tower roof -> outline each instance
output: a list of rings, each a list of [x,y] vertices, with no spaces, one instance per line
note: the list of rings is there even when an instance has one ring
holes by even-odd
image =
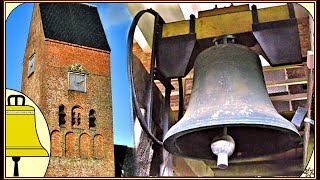
[[[71,43],[86,46],[111,51],[105,34],[103,28],[96,6],[90,6],[86,4],[76,3],[40,3],[40,8],[41,16],[44,32],[45,37],[57,40]]]

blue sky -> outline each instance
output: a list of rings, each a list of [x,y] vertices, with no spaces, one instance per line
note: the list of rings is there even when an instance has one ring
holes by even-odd
[[[122,145],[133,146],[133,137],[130,106],[130,99],[129,84],[127,72],[127,35],[132,19],[126,5],[122,3],[89,3],[96,6],[97,6],[100,17],[111,49],[111,68],[112,88],[113,110],[114,136],[114,143]],[[6,22],[6,88],[8,88],[20,91],[21,89],[22,67],[23,58],[27,41],[30,23],[33,7],[33,3],[24,3],[12,11]]]

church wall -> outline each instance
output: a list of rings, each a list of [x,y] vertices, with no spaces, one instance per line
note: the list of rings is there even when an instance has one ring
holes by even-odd
[[[46,176],[50,177],[54,176],[61,177],[65,176],[74,177],[114,176],[114,156],[111,85],[110,64],[110,52],[103,50],[92,48],[45,38],[40,17],[39,5],[36,2],[31,22],[29,36],[24,59],[22,83],[22,91],[37,103],[45,117],[48,125],[51,137],[51,156]],[[78,65],[87,72],[86,79],[86,92],[68,90],[68,73],[72,67]],[[28,76],[29,57],[35,52],[34,73]],[[95,127],[89,127],[89,114],[93,111]],[[59,123],[59,113],[63,108],[65,124]],[[74,119],[76,123],[72,124],[72,113],[79,114],[80,122],[78,116]]]

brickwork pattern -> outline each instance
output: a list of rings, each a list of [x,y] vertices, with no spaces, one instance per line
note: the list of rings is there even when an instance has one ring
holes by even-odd
[[[133,45],[132,50],[134,55],[140,60],[147,71],[148,72],[150,72],[150,65],[151,53],[149,53],[143,52],[143,51],[140,46],[139,46],[137,42],[134,42]]]
[[[308,17],[303,18],[297,19],[298,23],[298,28],[300,40],[301,50],[302,56],[305,57],[307,56],[307,51],[311,49],[310,38],[310,34],[309,21]]]
[[[58,176],[68,176],[75,177],[84,176],[88,177],[95,176],[114,176],[113,128],[112,115],[111,88],[110,65],[110,56],[109,52],[44,38],[44,35],[40,15],[39,6],[36,2],[33,12],[29,35],[23,63],[22,88],[22,92],[31,98],[38,105],[45,117],[50,131],[52,143],[51,152],[51,156],[48,169],[46,175],[47,177]],[[86,80],[86,92],[68,91],[68,68],[75,63],[81,64],[88,73]],[[72,107],[81,107],[81,121],[80,125],[72,126]],[[28,59],[35,52],[35,72],[28,77]],[[95,111],[96,127],[89,129],[89,112],[92,108]],[[65,118],[66,122],[63,126],[59,126],[59,106],[64,105]]]
[[[88,134],[84,133],[80,136],[80,157],[83,158],[90,158],[91,156],[91,151],[92,147],[91,149],[90,136]]]

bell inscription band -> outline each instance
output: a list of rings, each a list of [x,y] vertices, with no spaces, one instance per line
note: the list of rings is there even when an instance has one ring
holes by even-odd
[[[197,159],[210,160],[216,160],[218,156],[218,167],[222,169],[228,167],[228,160],[254,157],[283,152],[292,148],[297,147],[301,139],[297,129],[291,122],[279,115],[272,104],[267,91],[262,71],[261,63],[259,57],[255,54],[247,47],[235,44],[220,44],[209,48],[200,53],[195,61],[194,68],[194,75],[193,88],[188,107],[185,114],[182,119],[173,126],[164,137],[164,147],[171,153],[178,155]]]
[[[10,95],[8,98],[8,104],[6,107],[6,157],[11,157],[15,163],[14,170],[14,176],[19,176],[18,163],[21,157],[48,157],[49,155],[47,151],[40,143],[37,134],[35,120],[35,112],[34,107],[25,105],[25,97],[21,95]],[[10,100],[15,99],[15,104],[11,106]],[[22,101],[21,105],[18,105],[18,100],[21,99]]]

